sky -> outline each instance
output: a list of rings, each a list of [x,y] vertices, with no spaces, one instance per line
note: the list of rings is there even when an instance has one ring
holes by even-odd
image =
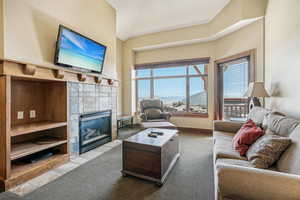
[[[61,44],[61,48],[67,49],[82,55],[98,60],[103,60],[105,51],[105,47],[100,45],[93,41],[83,37],[70,31],[66,29],[63,29],[62,33]]]
[[[245,62],[240,64],[231,65],[225,70],[223,80],[224,78],[224,97],[243,97],[248,87],[248,64],[249,63]]]

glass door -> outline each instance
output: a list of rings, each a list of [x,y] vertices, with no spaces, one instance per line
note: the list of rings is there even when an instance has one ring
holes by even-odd
[[[220,85],[221,93],[220,98],[221,96],[220,102],[223,120],[244,121],[248,114],[248,98],[243,96],[247,90],[250,80],[250,68],[249,57],[245,57],[241,58],[228,62],[222,63],[219,65],[220,69],[221,84]]]

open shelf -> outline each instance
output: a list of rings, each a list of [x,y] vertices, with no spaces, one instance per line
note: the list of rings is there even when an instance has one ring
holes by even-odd
[[[16,125],[13,127],[12,127],[10,132],[11,134],[11,136],[16,136],[31,133],[46,130],[60,127],[68,125],[67,124],[67,122],[58,122],[45,121],[41,122],[37,122],[25,124],[20,125]]]
[[[14,144],[12,146],[11,154],[10,156],[11,160],[15,160],[32,154],[43,150],[47,149],[63,144],[67,143],[67,140],[56,140],[52,142],[45,144],[39,144],[32,142],[26,142]]]
[[[28,173],[33,174],[33,176],[35,176],[42,173],[44,171],[50,170],[58,165],[68,162],[69,158],[68,154],[56,154],[50,157],[39,161],[34,163],[25,163],[27,164],[22,163],[18,163],[12,164],[11,169],[11,175],[12,179],[15,179],[19,177],[23,177],[27,176]]]

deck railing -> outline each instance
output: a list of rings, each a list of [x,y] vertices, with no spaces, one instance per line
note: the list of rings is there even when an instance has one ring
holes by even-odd
[[[236,118],[246,118],[248,114],[248,99],[246,98],[224,98],[224,117],[225,119]]]

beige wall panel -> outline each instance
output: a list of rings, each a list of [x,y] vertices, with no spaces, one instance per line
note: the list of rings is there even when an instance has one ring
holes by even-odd
[[[52,65],[55,49],[55,45],[58,29],[58,25],[62,24],[70,28],[107,46],[107,52],[103,74],[115,78],[117,77],[116,60],[116,21],[115,10],[104,0],[62,0],[58,1],[48,0],[5,0],[5,58],[43,65]]]

